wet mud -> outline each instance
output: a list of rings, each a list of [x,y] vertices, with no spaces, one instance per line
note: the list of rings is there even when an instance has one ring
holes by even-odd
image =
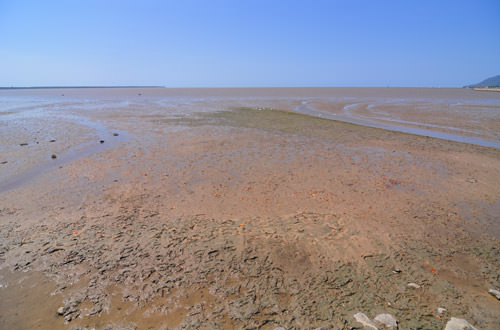
[[[154,107],[139,114],[123,104],[85,112],[90,122],[102,122],[111,135],[101,145],[96,130],[82,124],[80,137],[49,143],[61,142],[61,160],[70,148],[92,140],[104,148],[115,137],[116,145],[86,153],[11,189],[4,189],[0,195],[0,328],[39,329],[270,329],[363,328],[353,316],[363,312],[371,319],[384,312],[393,315],[401,329],[443,329],[452,316],[465,319],[479,329],[500,328],[500,301],[487,292],[500,286],[499,221],[498,215],[500,152],[496,149],[360,126],[278,109],[276,100],[260,107],[240,107],[239,103],[266,104],[264,100],[205,100],[199,101],[220,111],[201,111],[183,115],[161,113]],[[12,157],[22,154],[11,145],[4,147]],[[62,128],[69,122],[56,115]],[[43,147],[44,154],[52,151]]]

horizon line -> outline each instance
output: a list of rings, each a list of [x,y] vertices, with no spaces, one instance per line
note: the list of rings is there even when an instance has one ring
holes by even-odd
[[[98,88],[165,88],[165,86],[145,85],[147,86],[135,85],[126,85],[122,86],[120,85],[112,86],[98,85],[94,86],[90,85],[77,85],[73,86],[69,85],[71,86],[12,86],[10,87],[0,86],[0,89],[4,90],[5,89],[69,89]]]
[[[94,85],[68,85],[66,86],[12,86],[10,87],[0,86],[0,90],[32,89],[109,89],[132,88],[160,88],[183,89],[228,89],[232,88],[236,89],[251,88],[259,89],[257,88],[428,88],[432,89],[445,88],[472,88],[468,86],[455,87],[451,86],[393,86],[389,85],[383,86],[320,86],[209,86],[172,86],[150,85]]]

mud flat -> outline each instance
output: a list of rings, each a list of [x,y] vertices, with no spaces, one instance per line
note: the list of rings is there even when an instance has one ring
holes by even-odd
[[[4,154],[10,161],[0,167],[10,173],[3,182],[45,163],[56,150],[65,161],[36,173],[31,179],[2,190],[0,197],[0,328],[41,329],[223,329],[252,328],[267,329],[362,328],[360,312],[370,321],[385,320],[380,314],[392,314],[400,329],[443,329],[452,317],[464,319],[479,329],[500,328],[500,301],[487,291],[500,287],[500,150],[491,148],[363,126],[297,113],[296,108],[304,99],[327,108],[327,99],[310,100],[318,90],[294,97],[248,96],[184,96],[170,99],[131,90],[131,96],[106,96],[114,100],[76,96],[59,109],[50,111],[48,124],[28,133],[16,132],[18,117],[1,122],[10,134],[2,135]],[[29,144],[30,150],[16,142],[50,133],[57,142]],[[78,122],[75,116],[100,125],[100,131]],[[16,116],[30,111],[12,107]],[[328,106],[329,111],[337,106],[338,99]],[[15,160],[23,170],[10,167]],[[88,150],[75,155],[74,150]]]

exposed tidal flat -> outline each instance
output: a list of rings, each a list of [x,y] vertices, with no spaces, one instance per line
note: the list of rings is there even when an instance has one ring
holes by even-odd
[[[500,302],[494,293],[500,286],[500,94],[463,89],[363,88],[207,89],[130,88],[120,89],[0,90],[0,329],[173,329],[180,328],[235,329],[239,328],[284,329],[379,327],[395,322],[400,329],[443,329],[454,318],[462,319],[479,329],[500,329]]]

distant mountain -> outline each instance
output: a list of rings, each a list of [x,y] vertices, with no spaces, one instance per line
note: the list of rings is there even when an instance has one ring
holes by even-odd
[[[486,79],[476,84],[474,84],[466,86],[465,87],[473,88],[480,87],[500,87],[500,75],[498,75]]]

